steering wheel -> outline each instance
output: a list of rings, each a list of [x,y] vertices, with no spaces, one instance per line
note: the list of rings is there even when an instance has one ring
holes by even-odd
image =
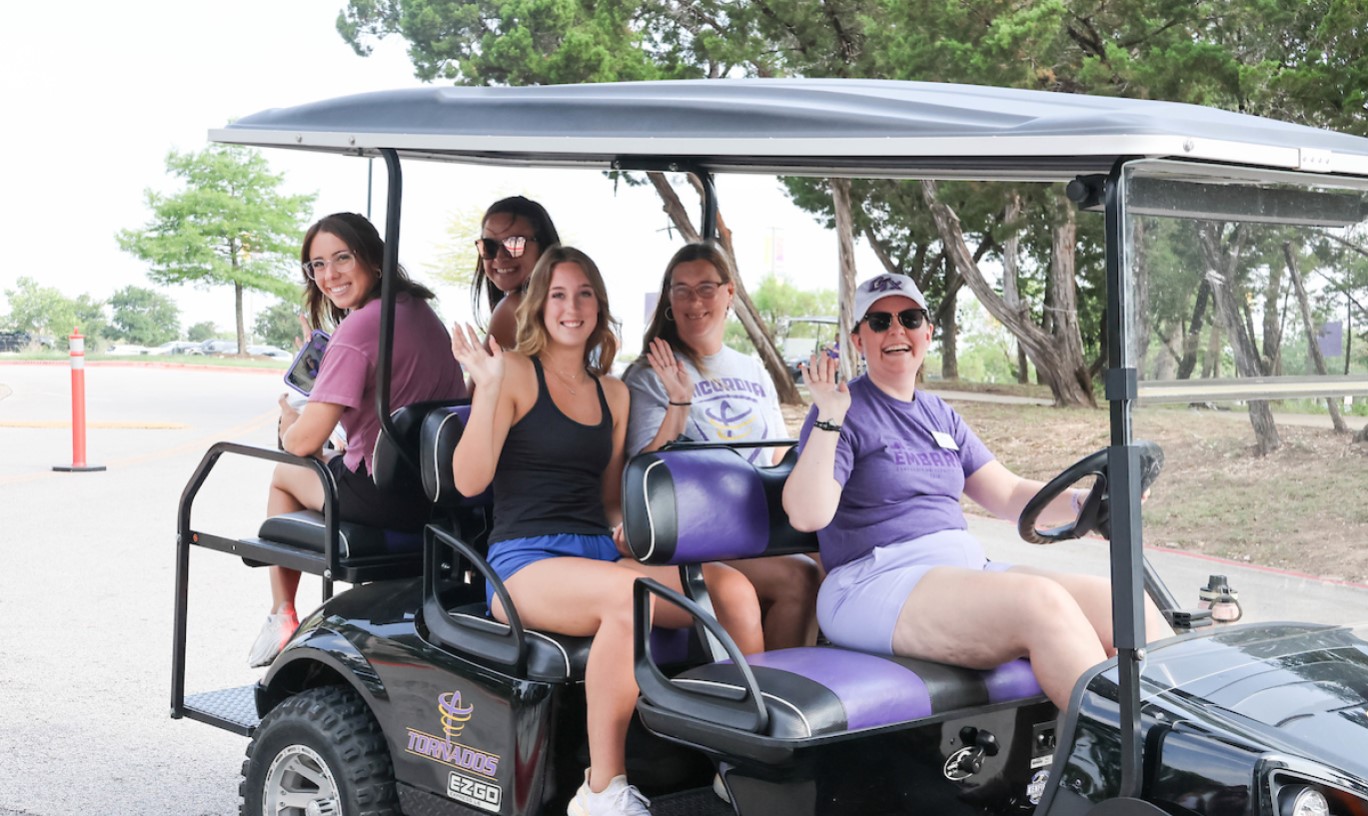
[[[1044,485],[1026,504],[1018,523],[1018,530],[1021,538],[1030,543],[1043,544],[1079,538],[1095,530],[1105,538],[1110,538],[1110,521],[1109,482],[1107,466],[1108,449],[1104,448],[1076,462]],[[1071,523],[1043,531],[1036,528],[1036,521],[1047,506],[1068,488],[1088,476],[1097,476],[1082,504],[1077,518]],[[1163,467],[1164,455],[1158,444],[1147,441],[1133,443],[1139,448],[1142,494],[1153,484]]]

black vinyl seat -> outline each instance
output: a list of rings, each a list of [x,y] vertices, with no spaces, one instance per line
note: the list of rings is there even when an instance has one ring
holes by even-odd
[[[420,576],[423,567],[421,531],[389,530],[347,521],[337,522],[336,554],[330,559],[328,549],[328,533],[323,512],[304,510],[267,518],[260,527],[256,538],[239,542],[243,561],[253,566],[275,564],[336,580],[357,583]],[[379,490],[398,493],[421,490],[421,477],[417,470],[423,420],[433,411],[454,406],[457,401],[446,400],[414,403],[395,410],[391,415],[396,433],[393,437],[383,433],[378,436],[372,458],[373,479]],[[330,478],[325,493],[333,493]]]

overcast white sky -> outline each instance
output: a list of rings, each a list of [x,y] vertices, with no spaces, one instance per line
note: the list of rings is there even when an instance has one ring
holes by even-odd
[[[103,299],[125,285],[151,286],[141,262],[119,250],[114,235],[148,222],[144,189],[175,190],[163,164],[168,150],[202,150],[207,130],[253,112],[365,91],[417,86],[401,40],[390,38],[368,59],[356,56],[333,28],[343,0],[241,0],[226,4],[191,0],[78,0],[73,4],[20,3],[7,11],[12,33],[0,55],[0,97],[4,102],[0,142],[6,161],[0,207],[11,251],[0,269],[0,314],[9,311],[2,292],[26,274],[73,297],[84,292]],[[444,227],[455,212],[483,207],[502,195],[523,193],[546,204],[564,239],[588,251],[605,271],[615,312],[624,320],[625,348],[639,346],[643,297],[654,288],[675,245],[662,231],[667,222],[652,191],[621,188],[615,197],[610,183],[594,172],[504,170],[411,162],[406,164],[401,261],[419,276],[445,238]],[[736,234],[739,267],[748,284],[755,287],[770,267],[765,239],[778,235],[783,257],[772,265],[803,287],[835,288],[836,240],[786,201],[776,180],[766,177],[726,177],[719,180],[722,208]],[[350,158],[268,150],[264,153],[291,192],[319,192],[315,215],[341,210],[366,211],[366,162]],[[182,329],[203,319],[231,327],[233,298],[228,287],[199,290],[187,286],[166,289],[182,307]],[[468,313],[467,291],[442,289],[440,310],[449,321]],[[383,212],[383,166],[377,163],[375,213]],[[251,310],[269,305],[271,298],[256,294],[248,303]],[[860,278],[878,271],[865,262]]]

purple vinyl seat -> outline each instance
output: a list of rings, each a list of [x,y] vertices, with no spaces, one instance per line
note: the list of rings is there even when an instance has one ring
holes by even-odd
[[[753,720],[756,737],[787,742],[825,741],[870,730],[909,726],[970,708],[1040,700],[1044,697],[1027,661],[1016,660],[986,672],[926,661],[824,646],[786,649],[748,656],[744,659],[763,700],[764,715]],[[816,535],[797,532],[789,525],[781,505],[782,487],[795,458],[792,454],[775,467],[756,467],[734,449],[719,446],[670,449],[633,458],[624,475],[624,524],[633,553],[645,563],[689,565],[698,562],[817,550]],[[687,722],[691,718],[733,728],[739,719],[731,717],[719,699],[738,700],[747,695],[747,674],[731,660],[720,660],[688,670],[664,683],[652,682],[639,659],[637,671],[643,695],[639,708],[649,726],[696,741],[706,737]]]

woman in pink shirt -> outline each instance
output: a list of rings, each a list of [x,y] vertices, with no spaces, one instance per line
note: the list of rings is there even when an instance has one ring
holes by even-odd
[[[281,396],[280,443],[286,452],[325,459],[336,484],[340,519],[390,530],[417,531],[427,522],[431,507],[421,491],[400,495],[379,492],[371,476],[371,458],[380,429],[375,390],[375,374],[378,363],[381,265],[385,246],[374,226],[359,214],[337,213],[323,218],[307,230],[301,255],[308,323],[317,330],[335,326],[307,404],[298,412]],[[398,268],[397,275],[390,395],[393,410],[418,401],[464,398],[466,393],[461,367],[448,353],[450,336],[427,302],[435,295]],[[271,566],[272,609],[248,657],[252,666],[268,665],[299,624],[294,602],[300,572]],[[306,509],[322,510],[325,490],[314,471],[291,465],[276,466],[268,495],[267,513],[273,516]],[[324,452],[324,444],[339,423],[347,434],[347,450],[340,454]]]

